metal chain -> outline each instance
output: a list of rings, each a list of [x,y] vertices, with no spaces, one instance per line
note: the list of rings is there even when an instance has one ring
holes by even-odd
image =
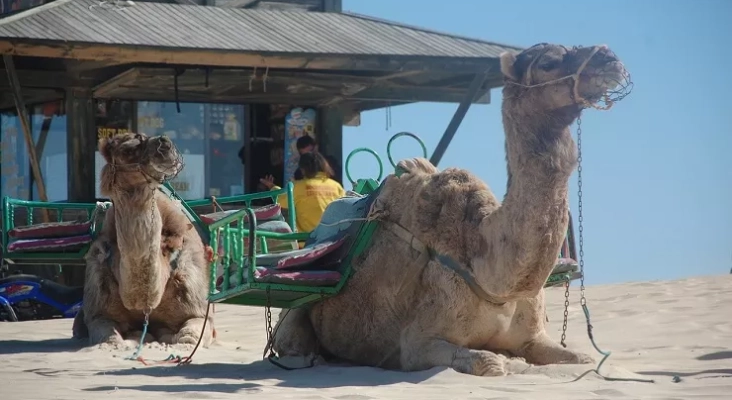
[[[153,188],[152,191],[151,210],[150,208],[151,213],[151,217],[150,221],[151,225],[154,220],[154,216],[156,203],[156,195],[157,189]]]
[[[581,146],[582,138],[581,117],[577,119],[577,136],[578,158],[577,160],[578,164],[578,222],[579,244],[579,261],[581,285],[580,286],[580,302],[581,306],[585,306],[586,304],[584,279],[585,281],[584,266],[583,233],[583,204],[582,199],[583,195],[582,188],[583,181],[582,180],[582,144]]]
[[[567,346],[565,342],[566,338],[566,334],[568,325],[568,309],[570,304],[569,299],[570,278],[568,275],[565,284],[565,295],[564,310],[563,323],[562,334],[560,344],[566,348]]]
[[[266,289],[265,322],[266,322],[267,347],[265,350],[265,355],[268,351],[270,356],[272,356],[274,352],[273,349],[274,345],[273,340],[273,331],[271,317],[271,306],[270,289],[268,286]]]

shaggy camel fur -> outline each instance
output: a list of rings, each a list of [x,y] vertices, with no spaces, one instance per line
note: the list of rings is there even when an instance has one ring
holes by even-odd
[[[167,343],[196,344],[201,335],[208,302],[207,298],[209,278],[203,244],[197,232],[175,202],[157,191],[159,182],[180,170],[181,166],[178,152],[168,138],[129,133],[100,141],[99,148],[107,163],[102,170],[101,192],[111,198],[113,205],[107,212],[102,230],[86,255],[87,262],[83,306],[74,323],[74,337],[88,337],[91,344],[107,343],[119,346],[125,340],[139,340],[146,312],[150,312],[148,335],[145,340]],[[212,343],[215,333],[211,311],[201,343],[205,347]]]
[[[452,168],[440,172],[425,159],[402,160],[397,167],[406,173],[387,177],[372,209],[380,222],[369,249],[353,263],[354,273],[341,293],[307,308],[281,311],[274,346],[280,356],[322,355],[357,364],[409,371],[445,366],[467,374],[500,376],[526,365],[520,358],[533,364],[592,363],[592,357],[563,347],[550,339],[545,330],[544,284],[553,269],[568,225],[568,180],[577,163],[577,152],[569,128],[586,104],[573,95],[574,79],[559,79],[582,70],[577,93],[587,101],[598,102],[602,93],[616,86],[625,70],[622,64],[606,46],[574,49],[539,43],[516,56],[508,53],[501,55],[501,69],[505,77],[502,108],[511,183],[502,206],[485,183],[468,171]],[[473,287],[449,266],[454,263],[473,277]],[[425,246],[454,261],[429,255]],[[479,297],[481,290],[490,296]]]

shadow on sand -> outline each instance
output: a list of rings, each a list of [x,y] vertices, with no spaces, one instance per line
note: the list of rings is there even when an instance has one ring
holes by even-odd
[[[683,372],[661,371],[640,371],[635,373],[645,375],[671,376],[686,377],[695,377],[700,375],[711,374],[724,377],[732,377],[732,369],[709,369],[692,372]]]
[[[718,351],[720,352],[715,352],[703,355],[696,358],[698,360],[703,361],[707,361],[727,359],[732,359],[732,351]]]
[[[248,364],[220,363],[193,364],[177,367],[156,367],[107,371],[98,373],[108,376],[138,376],[142,375],[152,377],[179,377],[196,380],[221,379],[254,381],[275,379],[280,381],[275,386],[294,388],[331,388],[347,386],[377,386],[398,383],[411,383],[416,384],[426,380],[442,371],[445,368],[434,368],[426,371],[412,372],[393,371],[367,367],[335,365],[324,365],[292,371],[285,371],[266,361],[262,360]],[[259,384],[242,382],[237,384],[223,384],[219,383],[183,385],[179,384],[163,385],[145,385],[124,387],[129,390],[178,392],[187,391],[219,391],[226,392],[257,388]],[[107,386],[85,389],[89,391],[105,391],[114,389]]]
[[[121,386],[100,386],[81,390],[91,392],[115,392],[119,390],[133,390],[147,392],[180,393],[187,392],[201,392],[224,393],[233,394],[235,393],[258,392],[261,385],[252,383],[240,383],[236,384],[218,383],[211,383],[207,384],[191,384],[153,385]]]
[[[86,341],[69,338],[62,338],[60,339],[32,340],[5,340],[0,343],[0,355],[4,355],[30,353],[47,353],[74,352],[80,350],[86,345]]]

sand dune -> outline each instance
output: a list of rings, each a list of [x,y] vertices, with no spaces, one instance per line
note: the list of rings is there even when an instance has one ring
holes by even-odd
[[[402,399],[683,399],[732,399],[732,274],[673,281],[639,282],[619,285],[589,286],[587,292],[598,347],[613,353],[600,371],[609,376],[653,379],[656,383],[608,382],[591,373],[575,383],[571,381],[590,368],[586,366],[532,366],[516,374],[499,378],[473,377],[443,367],[416,373],[402,373],[369,368],[330,365],[295,371],[284,371],[260,359],[265,339],[263,308],[216,306],[216,317],[220,342],[208,349],[199,349],[192,365],[177,367],[163,365],[147,366],[126,359],[133,351],[81,348],[79,343],[71,339],[71,320],[63,320],[0,324],[0,399],[190,399],[277,398],[363,400],[375,398]],[[600,358],[587,338],[584,319],[579,303],[578,285],[574,285],[571,295],[570,320],[567,344]],[[551,335],[559,341],[563,308],[563,288],[548,289],[548,305]],[[151,344],[142,351],[147,359],[161,359],[172,353],[188,355],[188,348],[165,348]]]

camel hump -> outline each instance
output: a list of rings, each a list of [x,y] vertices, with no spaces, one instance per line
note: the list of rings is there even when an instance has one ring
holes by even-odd
[[[396,167],[397,175],[399,175],[402,173],[419,173],[432,174],[440,171],[427,159],[422,157],[415,157],[402,160],[398,162]]]

